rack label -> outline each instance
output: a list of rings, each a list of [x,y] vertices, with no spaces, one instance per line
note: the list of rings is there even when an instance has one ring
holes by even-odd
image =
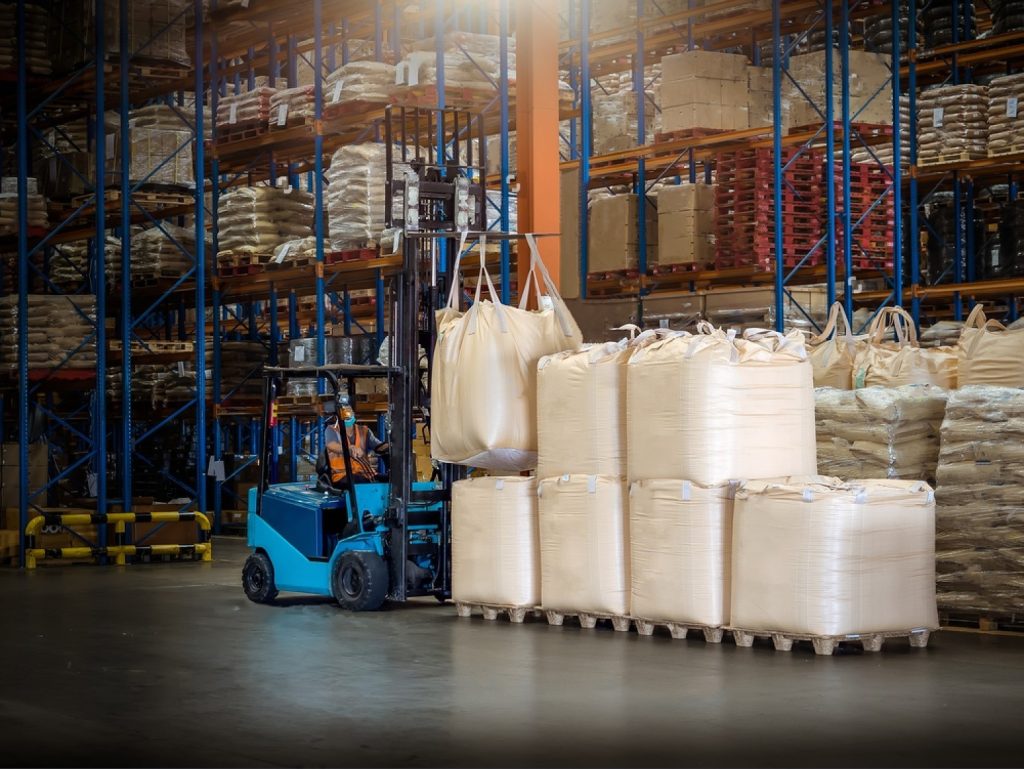
[[[236,124],[237,120],[237,111],[238,103],[234,100],[229,106],[229,114],[228,123],[232,125]]]
[[[286,126],[288,117],[288,103],[284,103],[279,105],[277,117],[277,125],[282,127]]]
[[[1018,115],[1018,97],[1015,96],[1007,98],[1006,113],[1007,117],[1016,118]]]
[[[943,126],[943,121],[944,111],[942,107],[938,107],[933,110],[933,125],[935,128],[939,128]]]
[[[336,103],[340,100],[340,96],[342,91],[344,79],[340,79],[335,83],[332,95],[332,103]]]
[[[293,355],[295,362],[303,362],[305,359],[305,347],[301,344],[294,348]]]

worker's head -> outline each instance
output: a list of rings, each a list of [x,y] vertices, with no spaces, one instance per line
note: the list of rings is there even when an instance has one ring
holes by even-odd
[[[354,426],[356,422],[355,413],[347,396],[341,396],[338,401],[338,413],[339,419],[346,427],[350,427]]]

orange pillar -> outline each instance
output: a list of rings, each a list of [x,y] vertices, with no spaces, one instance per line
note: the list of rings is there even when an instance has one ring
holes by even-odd
[[[515,12],[516,62],[516,86],[517,178],[519,183],[518,232],[557,233],[560,228],[559,123],[558,84],[559,3],[550,0],[520,0],[511,4]],[[559,237],[538,238],[541,255],[556,285],[559,280]],[[529,265],[529,253],[525,240],[518,243],[518,271],[519,287],[524,285]]]

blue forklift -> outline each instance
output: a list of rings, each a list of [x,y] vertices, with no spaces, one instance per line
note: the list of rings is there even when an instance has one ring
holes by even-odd
[[[432,596],[442,602],[451,597],[450,520],[451,485],[465,474],[465,468],[442,463],[430,481],[417,481],[412,437],[417,429],[429,431],[430,361],[436,335],[434,313],[442,304],[452,280],[458,280],[453,259],[439,268],[437,243],[484,235],[493,240],[511,235],[486,231],[485,140],[483,119],[460,110],[385,109],[386,164],[385,215],[387,227],[402,231],[402,264],[391,278],[388,365],[324,365],[297,367],[265,367],[264,405],[259,487],[250,491],[248,503],[248,546],[253,549],[242,570],[244,592],[253,602],[268,603],[282,590],[333,597],[343,609],[369,611],[416,596]],[[385,472],[372,482],[355,481],[347,430],[339,429],[345,470],[340,483],[331,472],[319,473],[315,482],[270,483],[271,469],[278,457],[271,438],[277,419],[277,398],[286,393],[290,380],[323,381],[321,406],[331,413],[360,378],[385,378],[388,384],[389,452]],[[453,157],[435,155],[433,139],[441,129],[462,140],[478,132],[479,162],[474,164],[471,141],[465,163],[459,162],[460,141],[452,141]]]

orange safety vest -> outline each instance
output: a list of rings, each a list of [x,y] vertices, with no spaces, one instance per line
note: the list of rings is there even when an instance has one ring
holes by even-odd
[[[368,440],[369,430],[365,426],[357,424],[353,429],[349,447],[353,475],[357,481],[373,481],[377,475],[377,459],[368,448]],[[335,451],[327,450],[332,477],[332,482],[336,484],[346,479],[346,471],[343,450]],[[347,429],[343,423],[338,421],[338,430]]]

